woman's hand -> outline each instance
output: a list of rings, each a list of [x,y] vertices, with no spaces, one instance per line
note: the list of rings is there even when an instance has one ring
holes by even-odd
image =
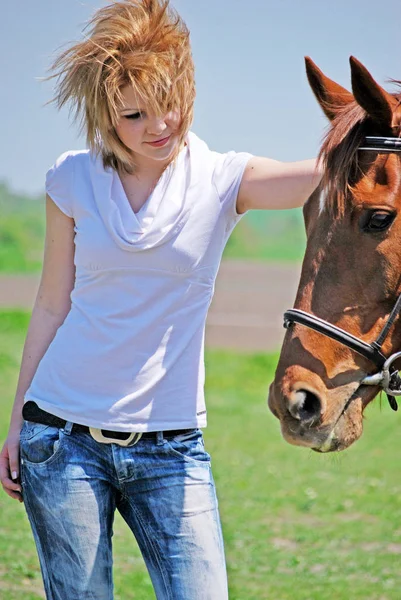
[[[18,430],[10,429],[9,433],[0,454],[0,481],[5,492],[12,498],[23,502],[22,493],[22,488],[19,482],[19,455],[20,433],[20,427]]]

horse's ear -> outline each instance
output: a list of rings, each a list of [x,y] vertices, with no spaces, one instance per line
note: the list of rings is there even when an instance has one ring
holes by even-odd
[[[306,70],[309,83],[315,95],[318,102],[329,120],[333,120],[337,113],[337,109],[348,104],[354,100],[353,95],[340,85],[325,76],[322,72],[309,57],[305,57]]]
[[[358,103],[368,114],[373,120],[383,125],[391,127],[393,118],[393,111],[397,108],[398,104],[396,99],[382,88],[373,78],[367,69],[355,58],[351,55],[350,60],[352,80],[352,87],[355,98]]]

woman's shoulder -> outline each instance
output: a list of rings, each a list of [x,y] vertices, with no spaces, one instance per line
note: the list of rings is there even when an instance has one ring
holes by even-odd
[[[232,150],[222,152],[210,149],[206,142],[203,141],[191,131],[189,137],[190,147],[190,151],[193,150],[192,154],[194,159],[199,166],[199,169],[204,172],[208,171],[212,181],[218,188],[223,187],[223,188],[233,180],[237,180],[238,176],[242,176],[243,171],[252,154],[247,152]]]
[[[45,186],[46,192],[56,203],[62,211],[69,216],[73,215],[71,200],[77,180],[78,182],[77,173],[80,171],[86,171],[88,162],[89,150],[70,150],[61,154],[50,168],[46,171]]]
[[[55,161],[51,168],[64,168],[78,164],[84,163],[88,161],[91,152],[87,149],[81,150],[69,150],[62,153]]]

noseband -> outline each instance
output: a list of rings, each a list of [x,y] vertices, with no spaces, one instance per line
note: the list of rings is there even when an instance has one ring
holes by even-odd
[[[397,300],[382,330],[376,340],[369,344],[344,330],[322,319],[304,311],[296,309],[287,310],[284,314],[284,327],[288,328],[295,323],[303,325],[339,342],[373,362],[379,370],[376,374],[367,376],[361,380],[360,385],[379,385],[387,395],[390,406],[394,411],[398,410],[397,402],[394,396],[401,396],[401,379],[398,372],[393,363],[401,356],[401,352],[394,353],[388,359],[381,351],[390,329],[401,310],[401,294]],[[367,136],[359,150],[383,152],[401,152],[401,138]]]

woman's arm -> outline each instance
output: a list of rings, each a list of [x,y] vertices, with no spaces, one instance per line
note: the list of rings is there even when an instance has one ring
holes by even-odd
[[[74,255],[74,221],[63,213],[47,195],[46,200],[46,231],[44,257],[42,275],[27,334],[22,356],[20,371],[14,403],[12,411],[8,436],[0,455],[0,479],[4,489],[12,498],[20,499],[19,495],[12,491],[18,489],[19,485],[12,482],[9,476],[14,472],[19,475],[19,434],[23,423],[22,412],[25,394],[31,383],[39,363],[54,337],[58,328],[63,322],[71,307],[70,294],[73,288],[75,278]]]
[[[250,209],[285,209],[299,207],[303,205],[319,183],[322,176],[322,171],[315,159],[286,163],[262,157],[252,157],[246,166],[240,187],[237,202],[237,212],[241,214]]]

